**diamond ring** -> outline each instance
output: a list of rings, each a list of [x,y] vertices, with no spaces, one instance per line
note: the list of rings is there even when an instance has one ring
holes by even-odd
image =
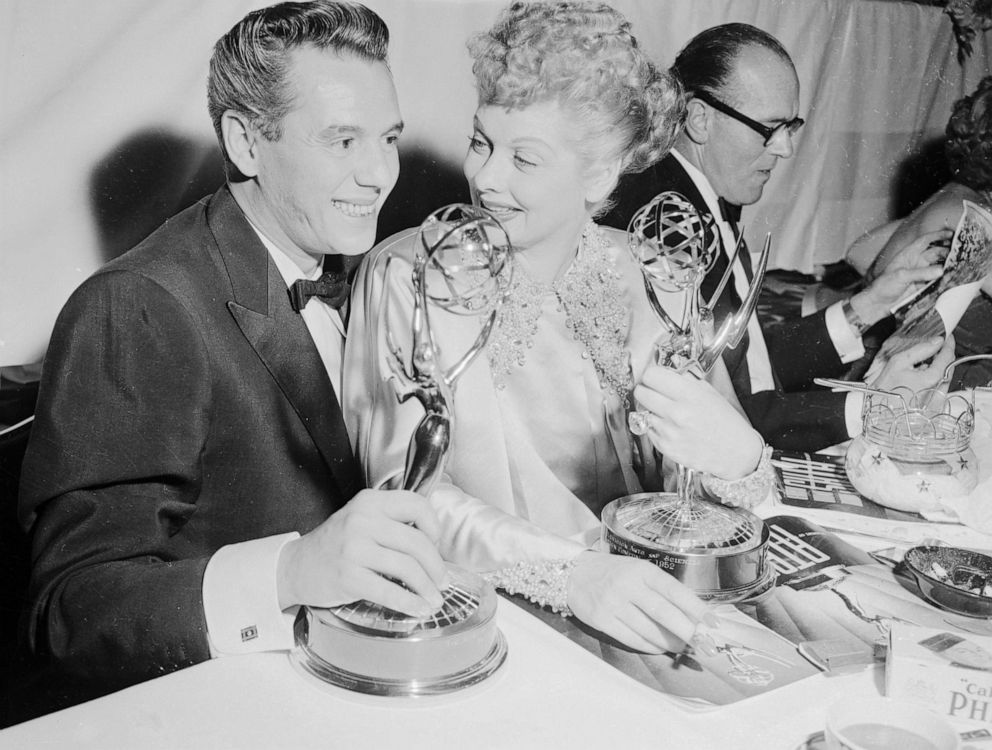
[[[651,412],[643,411],[632,411],[628,416],[628,425],[631,432],[637,436],[641,436],[647,433],[649,429],[649,425],[648,418]]]

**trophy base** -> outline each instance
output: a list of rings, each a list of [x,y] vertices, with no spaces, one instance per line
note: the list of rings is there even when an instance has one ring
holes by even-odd
[[[734,603],[753,598],[772,589],[777,576],[767,554],[770,531],[763,521],[749,511],[724,507],[700,500],[693,501],[688,513],[675,495],[668,493],[639,493],[614,500],[603,509],[602,540],[611,552],[651,561],[693,590],[700,598],[721,602]]]
[[[452,583],[443,593],[444,602],[440,610],[425,618],[414,617],[364,601],[332,608],[301,607],[294,628],[296,646],[292,655],[294,663],[305,673],[325,683],[368,695],[409,697],[439,695],[469,687],[487,678],[501,666],[507,655],[506,640],[495,624],[496,592],[481,577],[449,564]]]
[[[299,646],[291,655],[294,664],[306,674],[323,683],[366,695],[390,697],[423,697],[444,695],[465,689],[482,682],[498,670],[505,660],[508,651],[506,641],[501,631],[497,630],[490,648],[480,660],[458,671],[423,679],[408,677],[393,678],[382,676],[372,676],[349,671],[330,663],[306,646]]]

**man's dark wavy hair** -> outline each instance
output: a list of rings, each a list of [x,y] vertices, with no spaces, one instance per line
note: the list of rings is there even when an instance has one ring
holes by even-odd
[[[286,79],[290,51],[305,45],[352,55],[364,60],[386,62],[389,38],[388,27],[375,12],[358,3],[314,0],[310,2],[286,2],[250,12],[216,43],[210,63],[207,88],[208,108],[215,132],[223,148],[221,121],[224,112],[231,110],[244,114],[268,140],[276,140],[280,137],[282,119],[292,106],[294,93]],[[233,167],[228,160],[229,173]]]
[[[945,153],[948,167],[954,181],[981,192],[992,190],[992,76],[985,76],[973,93],[955,102],[946,130]]]

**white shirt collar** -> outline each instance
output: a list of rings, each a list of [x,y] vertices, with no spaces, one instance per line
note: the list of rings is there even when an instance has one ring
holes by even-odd
[[[715,192],[706,176],[682,154],[673,148],[670,153],[682,166],[689,175],[699,191],[711,214],[714,218],[721,221],[723,220],[722,213],[719,206],[719,198]]]
[[[750,340],[745,356],[748,364],[752,393],[774,389],[774,378],[767,346],[756,314],[752,314],[748,322],[748,329]],[[733,228],[724,218],[719,206],[719,199],[706,176],[677,151],[672,148],[671,153],[683,167],[698,190],[714,219],[721,236],[723,250],[729,259],[736,245],[736,238]],[[748,281],[740,260],[736,258],[733,268],[733,283],[739,298],[744,299],[748,290]]]
[[[322,273],[322,267],[319,262],[314,271],[308,277],[300,268],[294,260],[281,250],[245,215],[246,219],[269,253],[289,289],[296,280],[305,279],[316,280]]]

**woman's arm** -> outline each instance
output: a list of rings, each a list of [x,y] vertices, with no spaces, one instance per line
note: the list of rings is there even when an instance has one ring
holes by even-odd
[[[751,507],[766,499],[773,481],[769,450],[761,436],[750,424],[737,405],[733,404],[711,384],[690,372],[679,373],[659,365],[647,368],[635,392],[638,405],[648,410],[648,434],[655,448],[670,460],[704,473],[703,486],[726,505]]]
[[[846,262],[863,276],[864,276],[902,223],[903,219],[898,219],[869,230],[859,237],[848,249],[845,255]]]
[[[954,229],[961,216],[963,208],[962,197],[954,190],[942,190],[904,219],[899,221],[886,242],[865,273],[866,280],[870,282],[877,277],[897,258],[922,235],[944,229]]]

